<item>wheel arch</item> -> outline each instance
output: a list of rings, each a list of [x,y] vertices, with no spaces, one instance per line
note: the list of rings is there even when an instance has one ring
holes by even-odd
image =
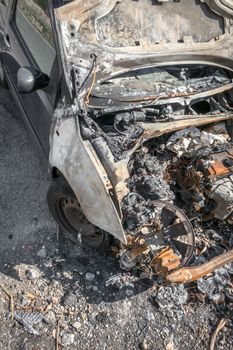
[[[62,173],[57,167],[53,166],[52,166],[49,171],[50,179],[53,181],[58,178],[61,177],[65,178],[65,177]]]
[[[50,155],[49,160],[51,177],[53,180],[57,176],[61,175],[65,178],[78,200],[85,216],[91,223],[103,230],[110,233],[125,244],[126,238],[118,212],[109,192],[108,183],[109,183],[108,176],[94,150],[90,143],[82,140],[79,129],[79,125],[75,117],[70,117],[58,119],[54,118],[50,138]]]

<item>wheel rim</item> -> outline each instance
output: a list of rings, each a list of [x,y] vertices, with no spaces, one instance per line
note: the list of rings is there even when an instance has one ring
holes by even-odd
[[[86,219],[79,204],[78,200],[70,196],[63,196],[57,203],[57,212],[62,225],[65,229],[73,234],[78,241],[79,237],[84,242],[92,246],[99,246],[102,242],[104,238],[104,232],[96,227]]]
[[[163,226],[163,238],[166,243],[176,252],[181,256],[181,266],[186,265],[192,257],[195,243],[195,238],[192,226],[187,216],[178,208],[171,204],[158,200],[153,202],[152,202],[156,207],[161,208],[161,222]]]

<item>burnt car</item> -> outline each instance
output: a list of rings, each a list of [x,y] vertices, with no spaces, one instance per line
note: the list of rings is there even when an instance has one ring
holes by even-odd
[[[1,60],[6,81],[25,118],[27,124],[37,143],[49,161],[51,185],[48,191],[48,206],[58,224],[82,243],[98,248],[105,248],[108,241],[109,234],[120,242],[119,254],[121,266],[127,270],[139,264],[149,271],[166,274],[188,264],[194,252],[194,228],[206,221],[211,226],[218,220],[231,224],[233,209],[233,150],[232,146],[233,126],[233,37],[232,33],[233,1],[217,0],[182,0],[178,1],[160,0],[91,0],[87,1],[1,0]],[[201,274],[232,260],[231,250],[216,262],[203,267]]]

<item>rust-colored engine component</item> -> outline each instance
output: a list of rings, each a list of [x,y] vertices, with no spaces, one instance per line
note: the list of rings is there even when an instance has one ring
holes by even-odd
[[[150,262],[150,267],[158,274],[166,274],[170,271],[187,264],[192,256],[194,247],[194,235],[193,228],[189,220],[183,212],[177,207],[169,203],[158,200],[154,201],[148,202],[154,209],[156,216],[151,223],[143,225],[138,231],[135,236],[131,235],[127,235],[127,246],[123,246],[123,252],[121,253],[120,264],[123,269],[129,270],[147,257],[152,260]]]
[[[180,258],[180,264],[183,266],[187,264],[191,258],[193,253],[195,239],[192,224],[182,210],[175,206],[169,203],[162,201],[158,200],[153,202],[155,208],[161,209],[160,217],[162,237],[164,246],[170,247],[172,252],[179,254]]]
[[[150,265],[156,274],[160,274],[167,275],[167,273],[179,267],[181,263],[181,262],[179,258],[170,247],[166,247],[157,255],[151,260]]]
[[[128,257],[129,257],[131,261],[135,260],[136,258],[142,254],[146,254],[149,250],[148,246],[145,242],[145,240],[141,239],[137,241],[128,252]]]
[[[134,267],[136,263],[138,257],[149,252],[149,248],[144,239],[128,235],[127,237],[128,245],[127,249],[125,249],[121,255],[120,261],[120,265],[122,269],[129,271],[133,266]]]
[[[209,159],[211,163],[209,167],[205,170],[204,164],[205,160],[200,160],[198,166],[202,169],[200,169],[203,173],[206,176],[211,177],[209,178],[227,175],[233,172],[233,148],[232,148],[228,150],[220,153],[216,153],[209,156]]]
[[[188,268],[184,267],[172,272],[166,276],[166,281],[170,283],[189,283],[197,280],[213,272],[217,269],[229,263],[233,262],[233,250],[231,250],[227,252],[210,260],[210,261],[202,265],[196,267],[192,267]]]

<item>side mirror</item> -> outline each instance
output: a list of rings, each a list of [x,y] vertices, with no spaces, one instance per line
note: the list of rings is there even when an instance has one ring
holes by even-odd
[[[38,70],[33,69],[29,67],[20,67],[17,73],[17,86],[18,92],[23,93],[29,93],[34,91],[38,89],[41,89],[47,86],[49,82],[49,77],[45,74]]]

